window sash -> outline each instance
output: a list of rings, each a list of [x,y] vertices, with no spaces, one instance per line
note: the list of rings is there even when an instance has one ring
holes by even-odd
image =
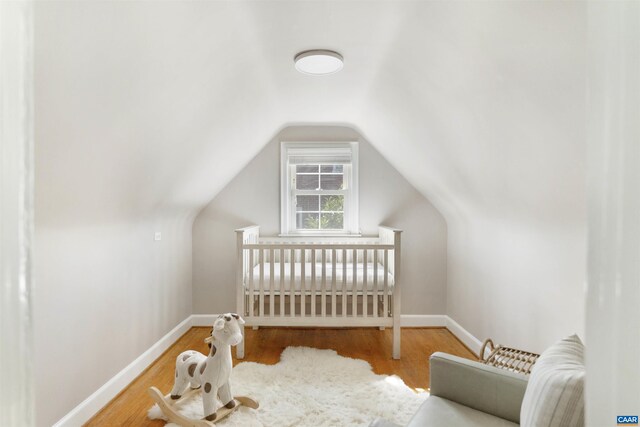
[[[349,230],[349,204],[351,173],[352,169],[350,164],[345,164],[342,173],[322,173],[319,168],[319,172],[298,173],[295,167],[301,164],[289,164],[288,168],[290,179],[290,205],[291,209],[289,229],[289,233],[301,234],[312,232],[320,233],[324,232],[329,233],[347,233]],[[342,223],[343,227],[339,229],[324,229],[320,228],[316,229],[302,228],[297,228],[297,213],[318,213],[319,217],[324,213],[342,213],[343,217]],[[303,195],[324,196],[329,196],[334,195],[343,196],[343,211],[323,211],[319,204],[319,210],[309,211],[297,211],[297,196],[305,196]],[[325,190],[320,188],[313,190],[301,190],[296,188],[296,175],[307,175],[311,176],[330,175],[342,175],[345,189],[341,190]],[[305,163],[303,164],[315,165],[320,163]],[[339,164],[337,163],[324,163],[327,164]],[[319,186],[321,181],[319,180]]]
[[[357,234],[357,143],[352,142],[342,143],[295,143],[283,142],[281,149],[281,234],[302,235],[340,234],[349,235]],[[315,229],[297,228],[297,217],[298,213],[317,213],[318,215],[335,213],[342,214],[342,229]],[[296,196],[343,196],[343,211],[323,211],[320,205],[318,210],[302,211],[297,211]],[[322,185],[321,176],[328,176],[343,175],[343,189],[312,189],[300,190],[296,189],[296,175],[305,176],[318,176],[318,186]],[[296,166],[303,165],[319,165],[318,172],[303,172],[297,173]],[[343,165],[343,172],[322,172],[322,165]]]

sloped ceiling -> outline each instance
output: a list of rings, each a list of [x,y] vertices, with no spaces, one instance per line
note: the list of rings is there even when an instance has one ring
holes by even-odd
[[[40,201],[47,212],[45,223],[116,221],[126,217],[150,215],[159,210],[195,214],[282,128],[289,124],[347,124],[356,128],[451,221],[458,217],[507,211],[516,216],[571,221],[583,199],[583,159],[579,127],[584,113],[584,29],[582,5],[572,2],[453,2],[265,1],[261,2],[39,2],[36,6],[36,91],[40,105],[56,106],[35,117],[46,131],[39,149],[47,159],[38,172]],[[296,73],[292,59],[296,52],[311,48],[333,48],[345,56],[345,67],[339,74],[318,78]]]

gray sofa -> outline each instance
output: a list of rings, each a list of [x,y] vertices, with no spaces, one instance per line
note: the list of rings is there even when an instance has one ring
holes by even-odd
[[[409,427],[427,427],[475,426],[479,427],[492,426],[519,426],[521,407],[528,381],[527,376],[514,373],[437,351],[430,357],[430,396],[420,407],[409,423]],[[399,427],[382,419],[375,419],[369,427]]]
[[[409,427],[517,426],[554,427],[584,427],[584,380],[585,376],[584,355],[584,345],[576,334],[561,340],[550,347],[539,357],[529,377],[443,353],[434,353],[430,359],[430,382],[431,394],[421,406],[409,423]],[[379,419],[372,422],[371,427],[391,427],[395,425]]]

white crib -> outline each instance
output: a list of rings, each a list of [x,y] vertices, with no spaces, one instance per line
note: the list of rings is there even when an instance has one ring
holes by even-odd
[[[401,294],[400,290],[401,230],[380,226],[378,237],[352,237],[342,238],[318,237],[309,242],[309,237],[259,237],[259,226],[251,226],[237,230],[237,312],[243,316],[248,326],[335,327],[393,327],[393,359],[400,359],[400,314]],[[244,342],[237,346],[237,358],[244,358]]]

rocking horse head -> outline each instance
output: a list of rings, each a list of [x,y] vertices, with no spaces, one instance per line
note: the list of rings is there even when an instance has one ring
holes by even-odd
[[[214,323],[212,331],[212,338],[221,343],[232,346],[239,344],[243,339],[241,327],[245,322],[242,317],[235,313],[227,313],[219,316]]]

